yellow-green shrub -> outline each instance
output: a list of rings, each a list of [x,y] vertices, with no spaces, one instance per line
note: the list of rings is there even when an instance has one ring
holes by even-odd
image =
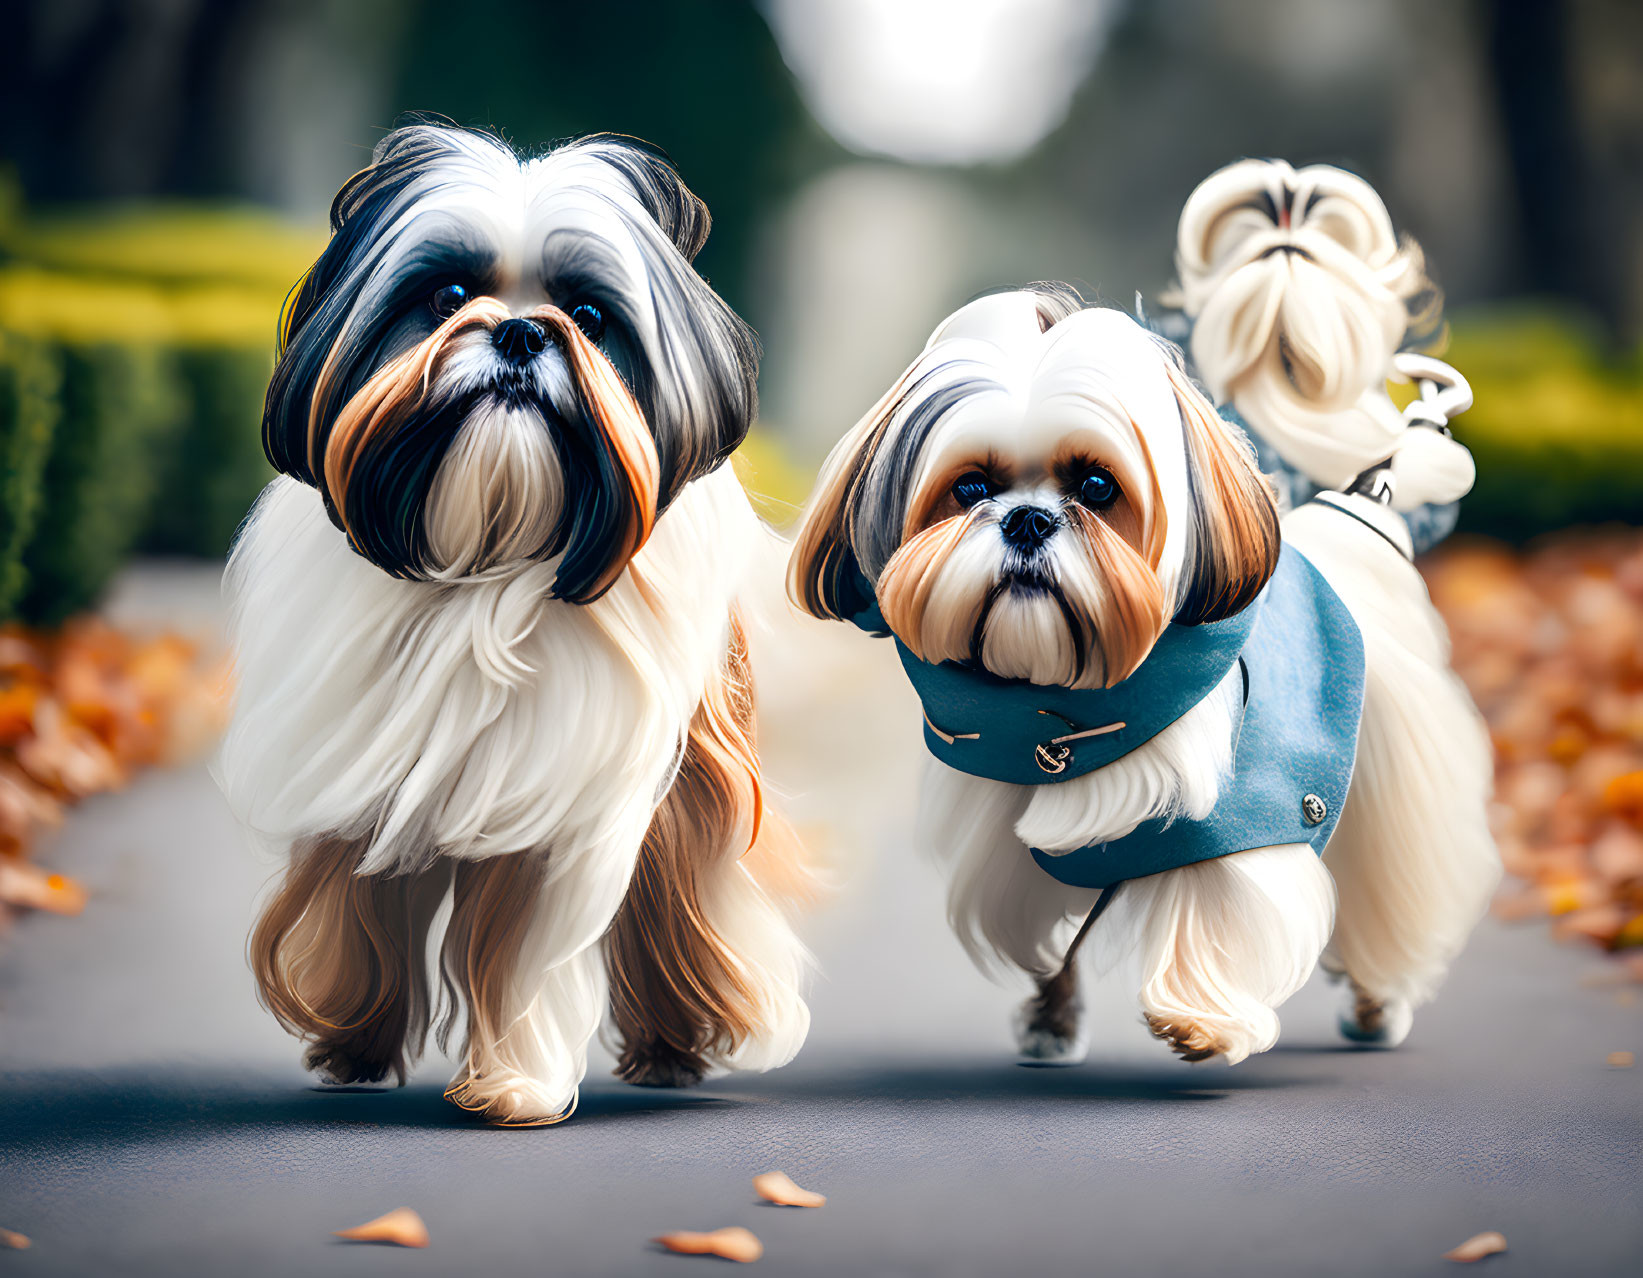
[[[16,608],[23,619],[47,625],[92,602],[125,558],[146,521],[154,488],[156,455],[169,443],[181,397],[168,349],[171,326],[167,309],[148,286],[58,276],[25,267],[0,272],[0,330],[56,349],[62,366],[56,427],[40,481],[37,522],[21,556],[27,582]]]
[[[27,581],[21,558],[34,530],[42,497],[41,480],[59,413],[58,398],[61,388],[61,361],[55,349],[40,341],[0,330],[0,621],[11,615]]]
[[[323,227],[296,225],[265,210],[248,206],[155,202],[59,211],[41,219],[15,221],[9,230],[0,225],[0,243],[11,257],[55,271],[107,279],[123,279],[163,285],[248,286],[276,304],[316,257],[326,241]]]
[[[1478,475],[1476,486],[1461,506],[1461,527],[1517,540],[1570,524],[1615,521],[1643,524],[1643,363],[1635,356],[1617,361],[1600,356],[1600,342],[1575,319],[1549,310],[1517,308],[1458,315],[1453,321],[1451,342],[1443,357],[1470,379],[1475,395],[1475,407],[1454,422],[1455,434],[1474,453]]]
[[[7,513],[0,517],[0,618],[17,611],[32,621],[50,621],[92,601],[135,544],[159,552],[220,556],[254,497],[272,473],[261,451],[260,417],[282,298],[323,244],[323,232],[296,227],[259,210],[185,205],[131,206],[58,214],[32,221],[11,213],[0,224],[0,334],[19,351],[33,355],[36,387],[54,366],[62,375],[46,395],[63,420],[55,446],[38,456],[32,475],[8,463]],[[0,398],[12,387],[7,345],[0,352]],[[34,511],[43,511],[32,539],[23,523]],[[37,578],[25,595],[18,584],[26,571]]]
[[[166,351],[155,343],[79,343],[63,346],[64,371],[58,424],[43,476],[40,516],[23,556],[28,583],[19,610],[28,621],[50,625],[93,603],[132,549],[147,520],[156,486],[156,461],[174,437],[181,393]]]
[[[175,445],[157,458],[158,488],[165,498],[155,503],[140,548],[153,553],[224,556],[253,499],[274,475],[261,442],[261,409],[273,362],[271,349],[187,346],[175,351],[176,368],[187,394]]]

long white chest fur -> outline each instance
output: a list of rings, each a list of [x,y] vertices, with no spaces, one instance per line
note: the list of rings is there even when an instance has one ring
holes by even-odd
[[[353,553],[311,489],[283,477],[266,490],[232,556],[227,577],[238,678],[237,710],[218,765],[219,780],[236,814],[260,836],[279,846],[332,833],[367,843],[361,873],[410,870],[439,854],[474,859],[530,849],[551,849],[561,867],[611,843],[636,845],[676,765],[682,738],[709,675],[724,659],[728,617],[762,530],[728,465],[686,487],[614,588],[592,604],[574,605],[550,598],[551,566],[529,565],[481,580],[446,583],[396,580]]]

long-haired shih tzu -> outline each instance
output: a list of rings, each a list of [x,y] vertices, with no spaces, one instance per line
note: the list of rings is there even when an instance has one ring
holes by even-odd
[[[1475,476],[1471,454],[1447,434],[1447,421],[1471,405],[1470,391],[1459,372],[1419,350],[1442,334],[1442,293],[1427,275],[1423,252],[1412,237],[1396,233],[1385,203],[1369,183],[1342,168],[1319,164],[1296,168],[1283,160],[1244,159],[1218,170],[1192,191],[1179,219],[1176,258],[1179,283],[1166,300],[1179,307],[1190,326],[1188,345],[1195,371],[1217,403],[1232,410],[1263,444],[1262,463],[1297,474],[1287,497],[1354,487],[1373,492],[1401,513],[1435,503],[1449,508],[1438,520],[1445,534],[1454,526],[1454,502],[1470,490]],[[1388,393],[1387,381],[1416,382],[1421,396],[1401,411]]]
[[[1178,350],[1116,310],[1087,308],[1063,286],[1040,286],[976,300],[946,320],[902,377],[829,456],[797,541],[788,587],[805,611],[891,635],[923,705],[929,764],[921,805],[921,841],[951,866],[949,920],[977,963],[1027,972],[1038,983],[1016,1026],[1027,1057],[1069,1060],[1084,1049],[1075,955],[1087,932],[1110,963],[1125,953],[1138,964],[1139,1002],[1152,1032],[1185,1058],[1238,1060],[1275,1042],[1278,1008],[1323,960],[1351,980],[1343,1031],[1363,1041],[1398,1042],[1481,914],[1498,873],[1486,819],[1491,757],[1480,719],[1447,663],[1447,637],[1410,559],[1407,531],[1388,507],[1364,494],[1333,494],[1280,517],[1246,442],[1184,374]]]
[[[449,1098],[497,1123],[547,1123],[569,1115],[608,1001],[624,1079],[656,1085],[691,1084],[712,1067],[771,1068],[795,1054],[809,1025],[800,987],[807,960],[784,912],[802,870],[780,820],[763,805],[740,591],[762,530],[727,462],[755,413],[756,339],[690,265],[708,232],[708,213],[660,153],[631,139],[598,135],[526,158],[494,135],[417,123],[390,133],[335,199],[330,243],[289,299],[263,425],[268,454],[279,471],[241,532],[228,571],[240,689],[218,775],[236,813],[289,858],[250,940],[255,979],[273,1015],[308,1043],[305,1063],[335,1083],[405,1078],[442,1003],[441,1033],[465,1045]],[[429,981],[427,952],[442,919],[441,988]]]

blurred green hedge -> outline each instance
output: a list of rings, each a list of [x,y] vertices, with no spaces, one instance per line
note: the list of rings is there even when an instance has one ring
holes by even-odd
[[[0,331],[0,619],[12,614],[28,582],[22,567],[22,554],[34,534],[42,499],[41,481],[59,415],[58,399],[61,388],[61,363],[53,348],[16,334]]]
[[[1455,435],[1474,453],[1478,476],[1474,490],[1461,503],[1461,528],[1517,541],[1567,525],[1612,522],[1643,524],[1643,353],[1606,358],[1599,336],[1574,316],[1543,308],[1515,307],[1456,314],[1444,358],[1470,379],[1476,406],[1454,422]]]
[[[55,435],[41,479],[39,518],[21,560],[26,585],[17,606],[24,619],[54,625],[92,602],[126,557],[149,512],[155,492],[153,456],[164,454],[175,437],[174,405],[177,393],[163,350],[155,345],[98,343],[63,347],[63,377]]]
[[[50,625],[93,602],[132,550],[220,557],[254,497],[271,476],[260,437],[261,402],[272,365],[278,312],[288,289],[311,262],[324,238],[258,212],[185,206],[141,206],[27,219],[0,217],[0,459],[6,464],[0,520],[0,618]]]

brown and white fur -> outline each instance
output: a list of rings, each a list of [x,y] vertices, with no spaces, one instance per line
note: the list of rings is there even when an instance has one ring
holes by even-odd
[[[405,1079],[442,1002],[440,1034],[458,1043],[462,1062],[446,1095],[498,1124],[547,1123],[572,1113],[591,1040],[610,1006],[624,1079],[655,1085],[692,1084],[711,1068],[773,1068],[794,1056],[809,1026],[801,990],[807,959],[786,915],[781,889],[803,878],[782,820],[763,806],[746,643],[738,612],[753,555],[767,536],[724,459],[744,435],[753,412],[753,338],[688,264],[707,233],[706,212],[660,156],[627,139],[595,138],[527,159],[490,135],[423,124],[392,133],[338,198],[332,243],[292,299],[264,425],[270,453],[280,469],[237,542],[227,575],[240,686],[218,777],[238,816],[289,861],[251,937],[251,960],[264,1002],[307,1046],[306,1063],[334,1083]],[[435,997],[428,954],[447,900]]]
[[[919,358],[828,458],[798,537],[788,585],[799,606],[820,617],[844,617],[862,604],[860,580],[871,584],[888,625],[922,659],[966,661],[1006,678],[1091,688],[1113,684],[1142,662],[1168,621],[1205,622],[1232,615],[1252,600],[1275,568],[1281,529],[1272,496],[1246,446],[1182,372],[1179,352],[1115,310],[1084,309],[1068,289],[1042,286],[974,301],[939,326]],[[1490,776],[1488,742],[1466,693],[1446,664],[1447,638],[1412,564],[1386,537],[1408,543],[1398,518],[1365,497],[1340,498],[1362,518],[1313,505],[1286,517],[1280,536],[1310,557],[1345,601],[1363,632],[1369,673],[1357,768],[1341,821],[1322,862],[1306,844],[1254,849],[1123,884],[1090,940],[1105,964],[1134,959],[1140,1006],[1151,1031],[1185,1058],[1236,1061],[1273,1045],[1278,1008],[1307,978],[1320,958],[1349,977],[1357,996],[1349,1032],[1390,1042],[1408,1030],[1409,1008],[1429,998],[1484,907],[1498,871],[1484,815]],[[1028,973],[1039,985],[1016,1026],[1023,1054],[1063,1060],[1083,1051],[1076,972],[1061,968],[1074,934],[1098,894],[1063,885],[1035,865],[1028,847],[1060,853],[1124,835],[1146,819],[1209,814],[1233,757],[1237,671],[1213,694],[1136,751],[1077,780],[1028,788],[982,780],[928,760],[920,823],[923,841],[950,869],[949,920],[978,965]],[[1011,539],[1012,510],[1042,510],[1051,529],[1035,547]]]

